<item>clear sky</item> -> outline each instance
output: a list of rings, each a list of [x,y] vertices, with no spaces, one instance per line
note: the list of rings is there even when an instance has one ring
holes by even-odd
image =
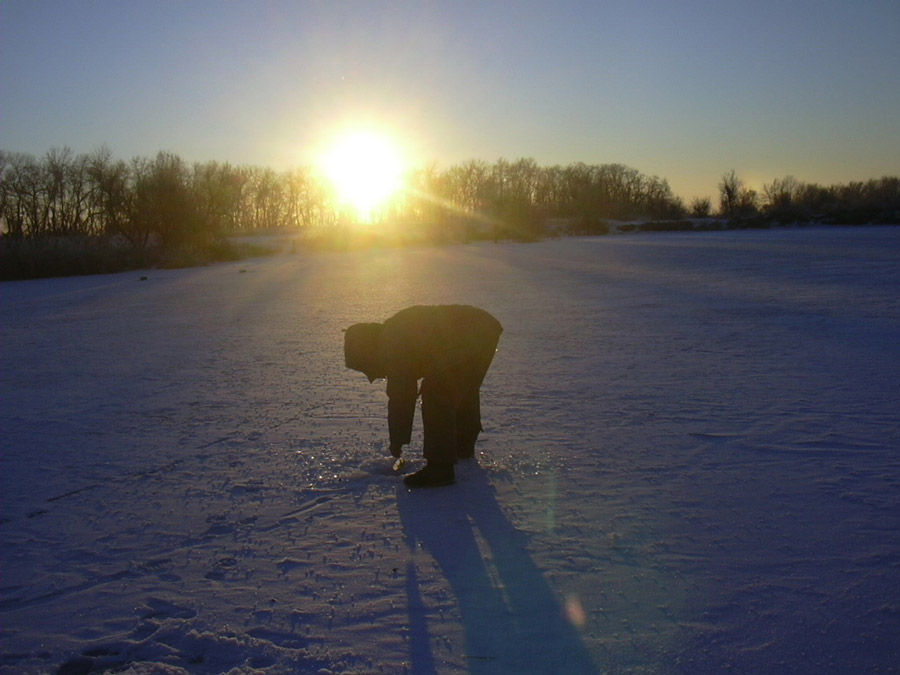
[[[420,162],[446,166],[470,159],[533,157],[539,164],[621,163],[667,179],[679,197],[714,196],[721,174],[732,169],[754,187],[784,175],[827,184],[900,174],[900,2],[896,0],[760,0],[750,3],[697,0],[494,1],[258,0],[1,0],[0,5],[0,149],[41,155],[54,146],[89,153],[104,144],[122,160],[168,150],[189,161],[215,160],[283,169],[311,162],[312,154],[336,128],[363,122],[391,131]]]

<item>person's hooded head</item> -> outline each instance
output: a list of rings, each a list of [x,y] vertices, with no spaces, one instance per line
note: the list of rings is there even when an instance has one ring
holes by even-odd
[[[371,382],[386,375],[382,371],[383,367],[381,363],[380,346],[383,327],[382,323],[361,323],[350,326],[345,332],[344,350],[346,367],[364,373]]]

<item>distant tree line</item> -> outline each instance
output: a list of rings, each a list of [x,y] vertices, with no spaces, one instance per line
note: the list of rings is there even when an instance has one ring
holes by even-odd
[[[884,223],[900,224],[900,178],[888,176],[863,182],[826,186],[798,181],[792,176],[777,178],[762,187],[762,193],[750,188],[733,170],[723,175],[719,184],[720,206],[719,213],[722,217],[739,221],[753,220],[771,223],[815,222],[852,225]]]
[[[328,182],[310,167],[284,171],[214,162],[188,164],[174,153],[161,152],[152,158],[115,159],[106,147],[85,155],[54,148],[42,157],[0,151],[0,279],[107,271],[158,264],[190,264],[240,255],[229,235],[276,231],[305,232],[311,240],[339,246],[353,238],[353,215],[339,204]],[[417,170],[408,178],[409,187],[372,214],[382,225],[367,232],[393,232],[397,237],[422,241],[455,241],[479,238],[532,240],[547,234],[547,223],[564,223],[556,230],[574,234],[602,234],[610,230],[610,221],[649,221],[661,229],[695,226],[685,218],[721,218],[738,225],[816,220],[828,222],[897,222],[900,218],[900,179],[893,177],[828,187],[799,182],[792,177],[777,179],[758,192],[746,186],[734,171],[724,174],[718,187],[720,203],[714,214],[710,198],[695,199],[687,206],[672,193],[667,181],[619,164],[540,166],[532,159],[498,160],[494,163],[472,160],[440,170],[435,164]]]
[[[0,218],[3,236],[13,239],[68,236],[120,236],[137,248],[157,245],[166,249],[187,243],[207,241],[231,232],[306,226],[333,218],[332,210],[307,170],[278,173],[272,170],[210,162],[190,165],[174,154],[162,151],[153,158],[134,158],[130,163],[114,159],[107,149],[77,156],[66,148],[51,150],[42,158],[0,151]]]
[[[572,230],[579,233],[604,233],[606,220],[643,218],[658,219],[680,217],[685,212],[681,200],[674,196],[667,182],[655,176],[647,176],[634,169],[618,164],[591,165],[579,163],[541,167],[532,159],[520,159],[512,162],[501,159],[492,164],[474,159],[442,171],[432,168],[419,172],[412,181],[409,218],[425,222],[463,225],[469,235],[480,232],[495,237],[526,239],[543,236],[548,219],[564,219],[570,221]]]
[[[267,168],[236,166],[214,162],[189,164],[173,153],[161,152],[154,158],[134,158],[130,163],[114,159],[106,148],[80,156],[66,148],[50,150],[43,158],[0,151],[0,214],[3,235],[12,239],[70,236],[120,236],[136,248],[156,246],[168,249],[189,243],[201,243],[226,234],[282,229],[326,228],[346,224],[350,216],[337,202],[327,183],[307,167],[279,173]],[[666,181],[618,164],[539,167],[533,159],[499,160],[492,164],[474,160],[439,171],[435,165],[412,173],[409,190],[394,198],[375,215],[379,220],[408,223],[454,222],[469,219],[476,223],[494,223],[490,236],[532,236],[539,233],[544,218],[573,216],[584,220],[676,217],[684,211],[680,201],[673,195]]]
[[[0,264],[0,277],[7,278],[115,270],[156,264],[185,265],[239,255],[226,235],[242,232],[301,228],[335,221],[336,212],[325,195],[322,184],[304,169],[279,173],[267,168],[241,167],[215,162],[188,164],[177,155],[162,151],[153,158],[136,158],[128,162],[115,159],[105,147],[89,154],[76,154],[67,148],[50,150],[43,158],[0,151]]]

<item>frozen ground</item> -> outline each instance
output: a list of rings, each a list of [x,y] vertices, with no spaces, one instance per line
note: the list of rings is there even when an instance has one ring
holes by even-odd
[[[10,283],[0,285],[0,486],[1,490],[0,673],[266,673],[888,673],[900,665],[900,227],[630,236],[284,257],[188,270]],[[341,328],[360,320],[381,320],[410,304],[454,302],[482,305],[500,318],[506,329],[483,391],[485,427],[476,462],[461,466],[457,486],[409,494],[389,468],[384,387],[343,368]]]

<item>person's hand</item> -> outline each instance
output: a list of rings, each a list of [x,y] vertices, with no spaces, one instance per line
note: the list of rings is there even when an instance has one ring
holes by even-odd
[[[390,449],[391,455],[395,458],[399,458],[402,453],[402,444],[391,444]]]

